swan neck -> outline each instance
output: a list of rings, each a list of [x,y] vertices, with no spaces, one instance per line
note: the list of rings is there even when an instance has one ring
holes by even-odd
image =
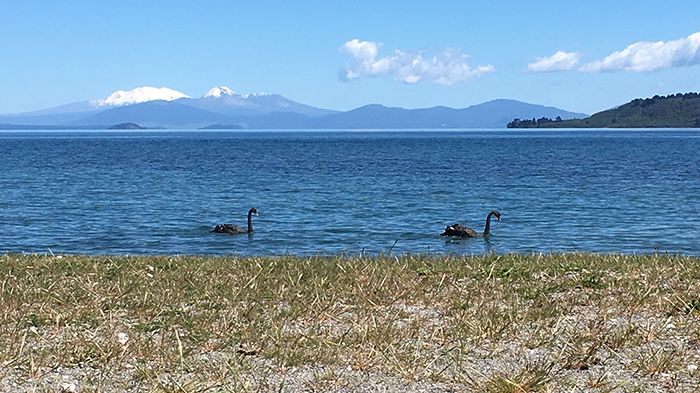
[[[493,212],[490,212],[487,216],[486,220],[485,227],[483,234],[484,236],[488,236],[490,234],[490,230],[491,218],[493,214]]]
[[[253,232],[252,217],[252,212],[249,211],[248,213],[247,220],[247,233],[251,233]]]

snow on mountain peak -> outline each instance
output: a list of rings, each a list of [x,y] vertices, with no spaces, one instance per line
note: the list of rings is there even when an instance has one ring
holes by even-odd
[[[157,100],[171,101],[182,98],[190,98],[189,96],[181,92],[169,88],[163,87],[159,88],[147,86],[143,86],[127,91],[119,90],[113,93],[103,100],[97,100],[93,102],[98,106],[118,106],[134,104]]]
[[[223,96],[233,96],[237,94],[234,91],[229,88],[225,86],[216,86],[208,91],[203,97],[203,98],[207,98],[211,97],[215,98],[219,98]]]

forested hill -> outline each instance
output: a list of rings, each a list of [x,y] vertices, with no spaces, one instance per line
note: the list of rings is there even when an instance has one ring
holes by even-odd
[[[507,128],[691,128],[700,127],[700,94],[695,93],[680,94],[660,96],[644,99],[637,99],[616,108],[596,113],[587,118],[566,120],[544,118],[522,120],[518,118],[507,124]]]

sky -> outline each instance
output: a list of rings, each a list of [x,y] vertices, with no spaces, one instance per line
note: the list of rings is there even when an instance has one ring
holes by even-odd
[[[415,0],[346,2],[324,1],[60,1],[0,1],[0,113],[18,113],[79,101],[104,98],[117,90],[127,90],[142,86],[168,87],[195,97],[220,84],[240,93],[275,92],[295,101],[328,109],[347,110],[371,103],[411,108],[442,105],[461,108],[501,97],[591,114],[642,97],[700,90],[700,0],[650,1],[571,1],[419,1]]]

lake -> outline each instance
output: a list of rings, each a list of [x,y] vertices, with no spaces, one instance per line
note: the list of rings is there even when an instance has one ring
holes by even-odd
[[[458,254],[554,252],[675,253],[700,255],[700,132],[692,130],[510,130],[398,131],[252,131],[0,131],[0,253],[267,255],[305,255],[401,253]],[[502,221],[492,223],[492,235],[487,239],[451,239],[439,236],[445,225],[458,222],[482,231],[486,214],[494,208],[503,214]],[[253,218],[255,229],[253,236],[209,233],[216,223],[245,224],[248,208],[257,207],[262,214]]]

